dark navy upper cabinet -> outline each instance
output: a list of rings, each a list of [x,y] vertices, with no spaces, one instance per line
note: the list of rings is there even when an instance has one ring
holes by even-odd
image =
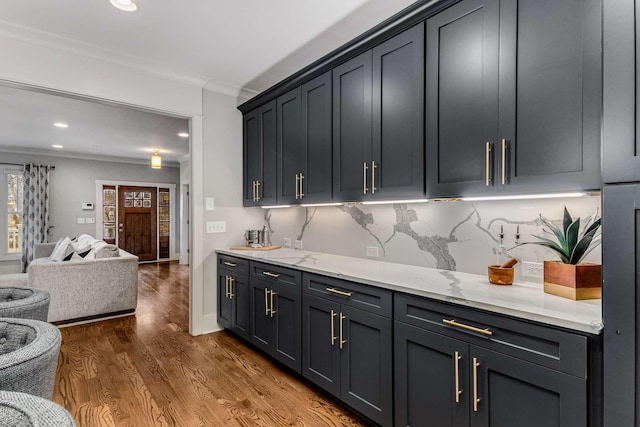
[[[429,197],[451,197],[499,193],[526,193],[600,189],[600,177],[601,55],[600,0],[465,0],[427,20],[427,149],[428,193]]]
[[[333,156],[334,178],[334,200],[347,201],[424,197],[424,123],[423,119],[424,79],[424,24],[419,24],[334,69],[333,80],[334,151]]]
[[[332,122],[331,111],[331,72],[327,72],[282,96],[277,99],[278,122],[278,204],[287,204],[329,202],[332,196],[332,168],[331,159],[332,141],[331,126]]]
[[[619,0],[614,2],[605,1],[603,5],[603,65],[604,69],[603,82],[603,179],[605,183],[640,182],[640,109],[637,105],[638,93],[640,89],[640,74],[636,72],[638,53],[640,46],[640,20],[637,14],[637,2],[633,0]]]
[[[244,206],[272,205],[276,203],[276,163],[277,159],[276,150],[277,146],[276,121],[276,101],[274,100],[244,115],[244,181],[243,186],[244,190],[243,199]]]

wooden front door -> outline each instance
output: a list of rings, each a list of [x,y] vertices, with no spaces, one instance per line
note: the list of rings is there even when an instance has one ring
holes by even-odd
[[[149,187],[119,186],[118,191],[118,246],[122,249],[139,257],[139,261],[152,261],[157,259],[157,187]]]

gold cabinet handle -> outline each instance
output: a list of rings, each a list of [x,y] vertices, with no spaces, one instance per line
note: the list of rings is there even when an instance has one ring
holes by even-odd
[[[268,298],[269,294],[269,290],[266,288],[264,289],[265,293],[265,316],[269,316],[270,312],[269,307],[269,300]]]
[[[341,311],[340,315],[339,332],[339,337],[340,341],[339,344],[339,348],[342,349],[344,344],[348,343],[347,342],[347,340],[343,340],[343,320],[347,318],[347,316],[344,316]]]
[[[229,275],[225,276],[225,298],[228,298],[229,294]]]
[[[273,316],[277,313],[274,309],[274,303],[273,299],[276,294],[272,289],[269,293],[270,293],[270,317],[275,317]]]
[[[474,389],[473,396],[473,402],[474,412],[478,412],[478,404],[479,404],[481,400],[478,396],[477,375],[477,369],[480,365],[480,364],[474,356],[473,361],[473,385]]]
[[[374,194],[377,189],[375,185],[375,173],[376,169],[378,166],[375,161],[372,161],[371,172],[372,177],[371,180],[372,187],[371,189],[371,193]]]
[[[331,313],[331,345],[334,346],[335,344],[335,340],[338,338],[335,336],[335,332],[334,319],[337,314],[332,308]]]
[[[277,274],[271,272],[265,271],[264,270],[263,275],[274,278],[277,278],[281,275]]]
[[[260,185],[261,185],[260,181],[256,181],[256,201],[260,201],[261,200],[260,193]]]
[[[492,334],[492,330],[491,332],[488,328],[482,329],[468,325],[464,324],[458,322],[453,319],[443,319],[442,321],[446,324],[455,327],[467,330],[481,334],[489,336],[493,335]]]
[[[299,174],[296,174],[295,177],[295,198],[296,200],[299,199],[299,181],[300,179]]]
[[[456,403],[460,403],[460,395],[462,394],[462,390],[460,390],[459,381],[459,362],[462,358],[462,357],[457,350],[454,357],[455,359],[455,401]]]
[[[367,184],[367,177],[368,167],[367,162],[364,162],[363,165],[363,194],[365,194],[366,195],[368,191]]]
[[[303,173],[300,173],[299,176],[300,176],[299,183],[299,196],[301,200],[304,196],[303,187],[303,183],[304,177]]]
[[[232,298],[236,295],[233,292],[233,286],[234,278],[231,276],[229,276],[229,299],[234,299]]]
[[[506,160],[507,144],[507,140],[503,138],[501,142],[502,144],[502,148],[501,152],[502,158],[502,172],[501,181],[502,185],[506,185],[506,164],[507,158]]]
[[[350,297],[352,296],[352,292],[347,292],[343,291],[333,288],[326,288],[326,291],[332,293],[337,294],[343,296]]]
[[[256,200],[256,187],[255,185],[256,181],[254,181],[256,180],[252,181],[253,198],[254,203]]]
[[[485,157],[486,165],[485,163],[486,173],[486,179],[485,183],[487,187],[490,186],[491,182],[490,171],[490,164],[491,148],[491,144],[490,142],[486,142],[485,151]]]
[[[236,263],[226,262],[224,262],[224,265],[231,267],[236,267],[237,265]]]

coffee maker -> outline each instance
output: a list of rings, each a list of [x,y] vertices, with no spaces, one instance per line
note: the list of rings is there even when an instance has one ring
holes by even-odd
[[[265,238],[266,230],[266,226],[261,230],[246,230],[244,235],[246,242],[246,246],[257,248],[266,246]]]

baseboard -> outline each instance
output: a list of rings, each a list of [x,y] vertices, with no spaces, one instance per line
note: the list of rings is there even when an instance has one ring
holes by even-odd
[[[72,319],[65,320],[54,322],[49,322],[60,328],[95,322],[96,321],[100,321],[113,319],[133,315],[135,315],[135,309],[103,314]]]

